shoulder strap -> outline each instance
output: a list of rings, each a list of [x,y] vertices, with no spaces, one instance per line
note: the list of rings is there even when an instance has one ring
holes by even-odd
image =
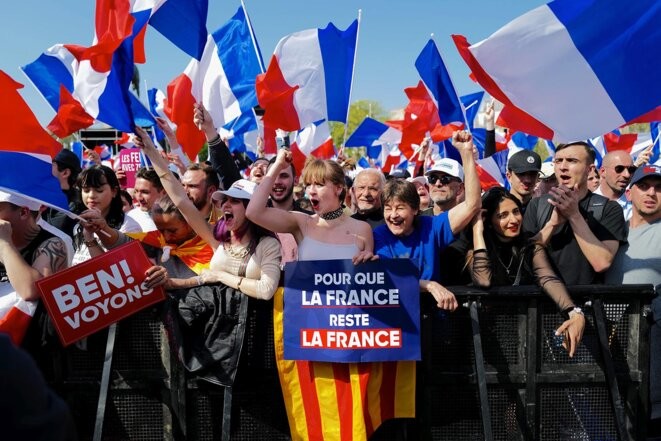
[[[553,208],[553,206],[549,203],[550,195],[547,194],[540,197],[536,212],[537,216],[537,225],[538,229],[542,229],[546,223],[550,218]]]

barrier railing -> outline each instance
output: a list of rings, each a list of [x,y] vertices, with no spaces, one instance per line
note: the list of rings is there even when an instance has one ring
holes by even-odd
[[[464,287],[450,288],[463,306],[451,315],[438,311],[428,295],[422,297],[422,335],[423,361],[419,363],[416,421],[387,422],[374,434],[373,439],[494,440],[644,440],[648,410],[648,306],[653,294],[652,285],[602,286],[571,286],[572,297],[585,306],[587,324],[583,341],[573,358],[568,357],[554,331],[563,322],[553,303],[534,287],[503,287],[486,292]],[[144,311],[118,324],[108,385],[106,406],[100,422],[97,413],[104,360],[107,356],[107,331],[88,337],[86,350],[75,347],[51,352],[52,364],[46,374],[50,383],[69,403],[78,427],[80,440],[92,439],[96,426],[98,440],[214,440],[229,437],[233,440],[289,440],[288,426],[274,360],[271,302],[252,301],[243,354],[233,393],[232,411],[225,409],[225,389],[188,378],[170,351],[158,308]]]

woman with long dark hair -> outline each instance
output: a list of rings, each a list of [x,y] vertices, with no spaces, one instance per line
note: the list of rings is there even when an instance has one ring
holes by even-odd
[[[520,201],[502,187],[493,187],[482,196],[482,212],[474,218],[472,229],[473,248],[467,254],[467,265],[474,285],[483,288],[488,288],[492,286],[523,285],[538,284],[554,301],[560,310],[570,317],[557,329],[557,335],[563,335],[565,347],[572,357],[581,340],[585,325],[585,319],[581,310],[575,305],[562,281],[558,278],[542,245],[531,241],[521,234],[523,215]]]
[[[112,234],[107,232],[105,237],[98,237],[97,233],[101,228],[105,231],[112,229],[122,232],[137,232],[141,231],[139,224],[131,218],[124,215],[120,184],[113,170],[106,166],[100,165],[94,165],[82,171],[79,175],[75,185],[80,192],[80,197],[84,210],[80,216],[88,221],[82,222],[74,228],[74,246],[75,252],[72,265],[80,263],[105,252],[106,248],[103,244],[109,241],[107,235]],[[116,237],[110,243],[117,246]],[[106,224],[111,229],[103,228]],[[129,240],[124,238],[124,242]]]

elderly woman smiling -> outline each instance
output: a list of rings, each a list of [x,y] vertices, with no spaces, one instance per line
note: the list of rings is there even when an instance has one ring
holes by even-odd
[[[469,224],[471,220],[480,210],[480,187],[475,166],[474,149],[471,135],[463,130],[453,134],[452,142],[461,155],[465,177],[465,201],[457,205],[453,208],[434,217],[420,216],[420,198],[414,184],[401,180],[392,180],[387,183],[382,194],[382,201],[386,225],[378,227],[374,230],[375,254],[383,258],[409,258],[420,271],[420,290],[433,294],[439,308],[454,311],[458,305],[455,296],[440,284],[440,252],[455,239],[456,235]]]

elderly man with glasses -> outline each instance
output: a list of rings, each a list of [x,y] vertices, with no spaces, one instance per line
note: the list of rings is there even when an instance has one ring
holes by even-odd
[[[461,165],[455,160],[448,158],[443,158],[435,162],[433,166],[426,174],[429,185],[429,189],[430,197],[434,206],[425,210],[420,214],[436,216],[451,209],[464,200],[464,171]]]

